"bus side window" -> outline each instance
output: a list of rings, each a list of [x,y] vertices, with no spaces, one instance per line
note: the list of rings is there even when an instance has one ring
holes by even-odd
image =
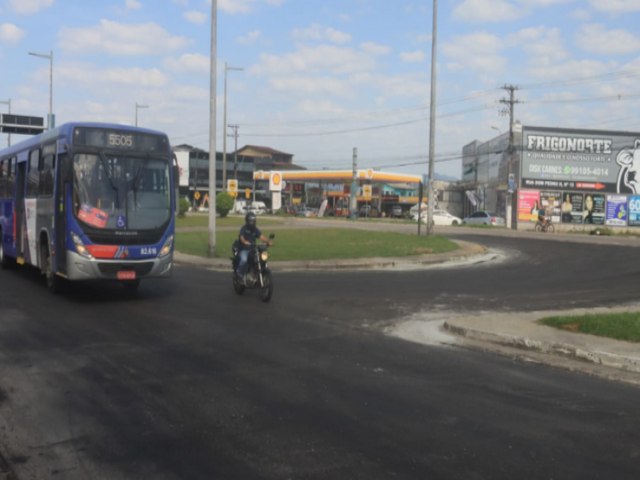
[[[39,173],[40,154],[40,150],[35,150],[30,153],[28,165],[27,183],[26,194],[27,197],[33,197],[37,196],[39,188],[40,172]]]
[[[7,192],[9,197],[12,198],[15,196],[14,187],[16,175],[16,156],[10,159],[8,167],[8,175]]]
[[[39,196],[49,196],[53,195],[53,190],[54,184],[53,180],[54,176],[55,161],[55,157],[51,154],[46,154],[41,160],[40,164],[39,187]]]

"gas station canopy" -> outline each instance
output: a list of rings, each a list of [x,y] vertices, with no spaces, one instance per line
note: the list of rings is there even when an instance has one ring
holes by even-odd
[[[270,180],[274,173],[281,175],[282,180],[293,182],[304,182],[327,181],[348,183],[353,181],[353,170],[296,170],[294,171],[255,171],[253,176],[254,180]],[[377,171],[370,169],[356,171],[356,179],[359,181],[367,181],[381,183],[403,183],[418,184],[422,182],[422,177],[418,175],[399,174]]]

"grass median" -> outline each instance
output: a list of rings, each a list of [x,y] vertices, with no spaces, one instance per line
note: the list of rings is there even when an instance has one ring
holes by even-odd
[[[274,245],[270,251],[272,260],[313,260],[346,259],[374,257],[398,257],[449,252],[457,249],[458,245],[444,237],[438,236],[429,237],[388,232],[379,232],[334,228],[315,228],[313,229],[289,229],[277,231]],[[176,232],[176,249],[183,253],[206,257],[208,249],[208,232]],[[231,245],[238,235],[238,231],[216,231],[217,256],[223,258],[231,256]],[[269,228],[260,228],[266,236],[269,232]]]
[[[627,312],[629,313],[609,314],[592,314],[580,316],[560,316],[543,318],[539,322],[545,325],[555,327],[564,330],[594,335],[632,342],[640,342],[640,312]]]

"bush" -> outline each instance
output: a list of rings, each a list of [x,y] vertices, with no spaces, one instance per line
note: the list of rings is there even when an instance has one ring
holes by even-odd
[[[216,211],[220,216],[222,218],[226,217],[233,207],[234,203],[233,197],[226,192],[220,192],[216,197]]]
[[[187,198],[181,197],[179,201],[178,210],[178,216],[182,218],[190,208],[190,204]]]

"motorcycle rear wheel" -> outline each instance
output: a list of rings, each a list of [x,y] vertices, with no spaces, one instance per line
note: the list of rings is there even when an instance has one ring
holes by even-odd
[[[270,301],[273,291],[273,283],[272,278],[270,272],[265,272],[267,273],[263,273],[263,287],[261,288],[260,295],[261,300],[266,303]]]

